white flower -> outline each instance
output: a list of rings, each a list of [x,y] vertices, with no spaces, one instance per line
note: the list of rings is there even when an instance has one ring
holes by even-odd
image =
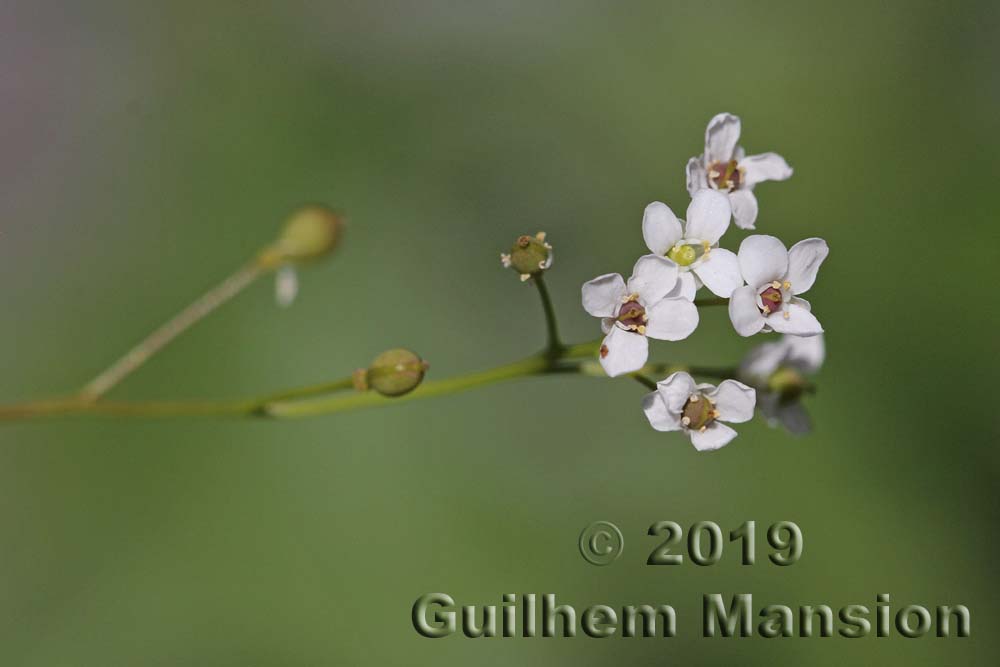
[[[733,291],[729,304],[730,319],[740,336],[750,336],[761,331],[772,331],[801,336],[810,336],[822,333],[823,329],[819,322],[810,312],[811,304],[797,296],[807,291],[813,284],[820,266],[830,252],[825,240],[817,238],[804,239],[787,251],[779,239],[765,235],[752,235],[743,240],[739,249],[738,256],[741,273],[747,284]]]
[[[667,297],[678,283],[678,267],[673,261],[656,255],[647,255],[639,258],[627,283],[620,274],[605,274],[582,285],[582,301],[584,309],[593,316],[602,318],[602,328],[606,335],[600,349],[600,361],[606,373],[612,377],[638,370],[645,364],[648,356],[648,337],[664,340],[674,341],[686,338],[696,329],[699,319],[697,309],[690,300],[679,297]]]
[[[643,410],[652,427],[659,431],[683,431],[690,436],[693,446],[700,451],[720,449],[738,435],[736,431],[722,422],[741,423],[749,421],[753,416],[756,400],[756,390],[735,380],[725,380],[717,387],[710,384],[697,384],[689,374],[678,371],[657,384],[657,390],[645,396],[643,400]]]
[[[642,226],[643,237],[648,248],[655,254],[667,257],[678,264],[680,272],[677,294],[692,301],[696,291],[703,283],[717,296],[728,298],[734,289],[743,285],[736,254],[717,247],[719,240],[728,228],[731,214],[730,204],[726,196],[712,190],[703,190],[695,194],[687,210],[687,221],[683,226],[668,206],[660,202],[652,202],[645,209]]]
[[[738,144],[741,130],[741,122],[738,116],[722,112],[711,119],[706,129],[704,154],[690,159],[687,165],[687,188],[692,196],[698,191],[709,188],[728,193],[736,226],[745,229],[753,229],[758,212],[758,204],[752,189],[757,183],[770,180],[781,181],[789,178],[794,173],[783,157],[772,152],[747,156]]]
[[[819,370],[825,358],[825,346],[823,334],[809,337],[784,336],[777,342],[764,343],[753,348],[742,361],[738,374],[740,378],[757,388],[759,392],[758,407],[772,426],[780,424],[793,434],[803,434],[811,431],[811,421],[800,399],[810,388],[808,378]]]

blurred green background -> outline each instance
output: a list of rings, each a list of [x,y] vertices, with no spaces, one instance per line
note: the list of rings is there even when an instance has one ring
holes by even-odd
[[[349,235],[335,260],[303,272],[300,301],[283,312],[263,281],[175,344],[112,394],[119,398],[242,396],[339,377],[392,345],[420,350],[438,378],[513,360],[537,348],[545,335],[535,293],[500,268],[498,256],[518,234],[545,229],[558,254],[549,280],[566,338],[586,341],[600,332],[579,306],[579,284],[599,273],[628,270],[643,248],[639,225],[644,205],[657,198],[685,210],[684,163],[701,149],[706,122],[720,110],[741,115],[747,152],[779,151],[797,170],[789,182],[759,186],[759,229],[788,241],[822,235],[833,249],[809,298],[827,330],[828,361],[809,404],[816,433],[799,439],[755,421],[720,453],[699,455],[683,438],[651,431],[638,408],[643,389],[627,380],[545,377],[387,409],[299,421],[65,419],[0,427],[0,663],[27,667],[61,665],[602,664],[644,661],[698,665],[992,664],[997,651],[998,421],[996,158],[1000,151],[996,2],[687,3],[287,2],[23,2],[0,7],[0,278],[4,315],[0,396],[7,402],[70,391],[272,238],[285,212],[304,201],[326,201],[350,213]],[[412,630],[409,609],[419,594],[446,591],[463,604],[497,604],[503,592],[552,592],[573,605],[667,602],[679,611],[676,639],[426,640]],[[886,591],[898,605],[964,603],[973,611],[970,639],[701,639],[701,594],[754,592],[756,604],[867,604]],[[741,566],[732,547],[716,567],[647,567],[647,525],[662,519],[720,523],[796,521],[805,532],[805,556],[793,567]],[[687,342],[654,346],[656,359],[733,364],[759,339],[741,340],[717,308]],[[616,521],[626,535],[625,555],[611,567],[593,568],[576,552],[579,530],[597,518]],[[734,249],[745,234],[733,229],[722,242]]]

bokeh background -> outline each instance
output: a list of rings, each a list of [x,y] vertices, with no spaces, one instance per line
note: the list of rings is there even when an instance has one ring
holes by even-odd
[[[579,285],[600,272],[627,271],[643,247],[639,226],[643,206],[656,198],[685,209],[684,163],[701,149],[707,119],[723,110],[742,115],[748,152],[779,151],[796,167],[790,182],[759,186],[759,229],[789,241],[823,235],[833,250],[810,297],[828,332],[829,359],[809,404],[817,430],[799,439],[755,421],[718,454],[698,454],[683,438],[652,432],[638,410],[642,388],[626,380],[547,377],[394,408],[299,421],[65,419],[0,427],[0,662],[24,667],[62,665],[580,664],[992,664],[997,650],[998,420],[996,155],[1000,154],[997,4],[986,2],[561,2],[14,2],[0,5],[0,397],[8,402],[66,392],[81,385],[141,336],[272,239],[284,214],[302,201],[326,201],[350,213],[349,234],[336,259],[304,272],[299,302],[281,311],[263,282],[184,337],[113,393],[118,398],[242,396],[339,377],[391,346],[408,345],[431,361],[433,378],[483,368],[533,352],[544,336],[536,295],[497,261],[516,235],[546,229],[558,255],[549,279],[566,338],[585,341],[599,332],[579,306]],[[426,640],[409,625],[412,602],[431,590],[447,592],[463,604],[497,604],[503,592],[553,592],[574,605],[668,602],[678,608],[681,635],[674,639]],[[867,604],[886,591],[898,605],[964,603],[973,611],[971,639],[700,639],[701,594],[754,592],[756,604]],[[806,534],[805,556],[794,567],[741,566],[732,547],[716,567],[647,568],[647,526],[661,518],[690,523],[795,520]],[[720,308],[684,343],[656,345],[656,359],[733,364],[755,342],[737,338]],[[596,519],[614,520],[626,534],[626,553],[610,568],[591,567],[576,552],[580,528]],[[723,241],[734,249],[744,234],[734,229]]]

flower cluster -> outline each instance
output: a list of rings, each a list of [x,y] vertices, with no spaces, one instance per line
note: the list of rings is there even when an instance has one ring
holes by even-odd
[[[703,153],[687,163],[687,186],[691,199],[683,221],[663,202],[653,202],[645,208],[640,231],[650,253],[639,257],[628,280],[616,273],[604,274],[582,285],[582,305],[589,314],[600,319],[604,337],[598,356],[606,375],[641,374],[648,361],[649,338],[674,342],[689,337],[699,325],[697,293],[704,287],[716,297],[712,302],[728,302],[729,316],[736,333],[745,337],[766,331],[786,334],[782,343],[763,345],[748,357],[737,379],[726,379],[718,386],[697,383],[687,372],[676,372],[656,384],[656,390],[644,398],[643,409],[651,425],[659,431],[686,431],[697,450],[718,449],[732,440],[737,432],[722,422],[739,423],[751,419],[756,405],[770,418],[797,432],[803,430],[797,400],[806,385],[804,375],[815,372],[822,358],[822,327],[802,294],[810,289],[829,250],[824,240],[809,237],[788,248],[775,236],[752,235],[743,239],[736,253],[719,246],[732,221],[741,229],[754,229],[759,208],[752,188],[762,181],[789,179],[793,169],[775,152],[748,156],[738,144],[742,124],[738,117],[723,112],[708,122]]]

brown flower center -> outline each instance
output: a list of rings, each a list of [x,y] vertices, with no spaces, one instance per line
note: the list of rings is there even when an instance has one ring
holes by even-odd
[[[616,320],[620,324],[627,329],[633,330],[640,333],[644,333],[647,320],[646,312],[642,305],[636,300],[629,300],[620,307]]]
[[[713,423],[719,414],[710,400],[703,395],[699,394],[693,394],[684,405],[681,416],[681,422],[687,428],[693,430],[701,430]]]
[[[783,299],[781,290],[773,286],[770,286],[760,293],[761,300],[762,304],[761,309],[764,315],[767,316],[780,310]]]
[[[733,191],[739,187],[743,178],[743,174],[737,165],[737,160],[730,160],[727,162],[714,162],[709,165],[707,171],[707,175],[709,180],[717,189],[725,191]]]

